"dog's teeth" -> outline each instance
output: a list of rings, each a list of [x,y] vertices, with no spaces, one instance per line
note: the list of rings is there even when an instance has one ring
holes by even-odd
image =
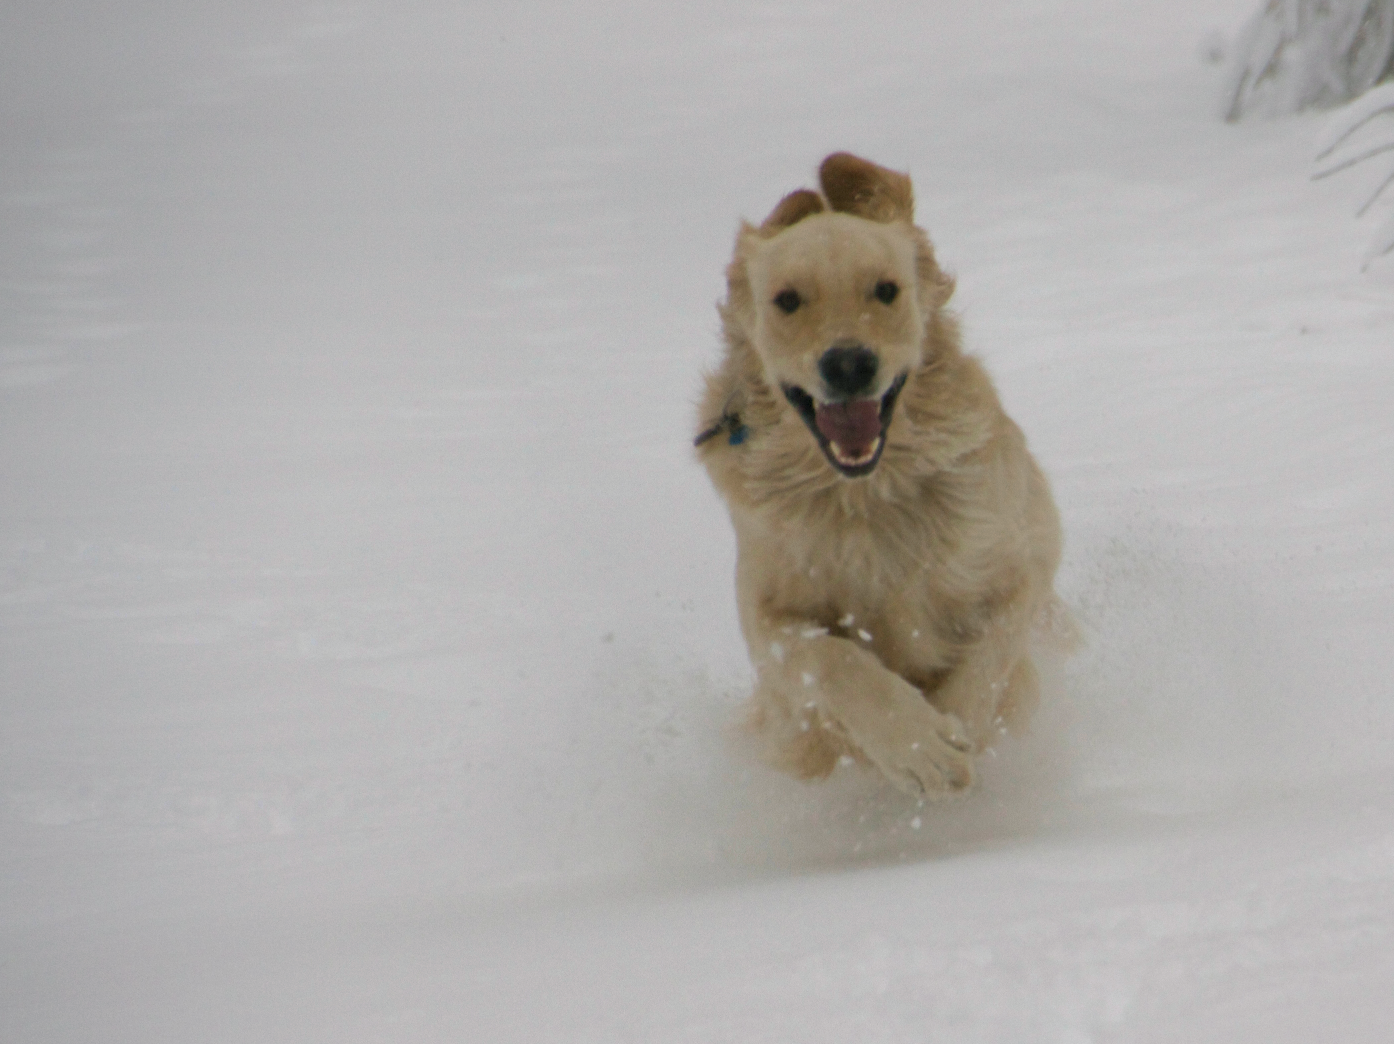
[[[841,463],[848,466],[856,466],[870,461],[875,456],[882,439],[878,437],[864,454],[854,457],[848,454],[835,440],[829,442],[829,447],[836,459]]]

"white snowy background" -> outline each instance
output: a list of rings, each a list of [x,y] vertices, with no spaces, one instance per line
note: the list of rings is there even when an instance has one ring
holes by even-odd
[[[636,1042],[1387,1042],[1394,983],[1394,261],[1363,271],[1358,178],[1308,181],[1320,115],[1228,127],[1215,114],[1221,75],[1200,46],[1249,17],[1254,0],[901,0],[891,3],[339,3],[10,0],[0,8],[0,1039],[9,1042]],[[718,356],[715,303],[738,218],[758,218],[838,148],[914,174],[921,218],[953,272],[967,335],[1054,482],[1069,541],[1058,587],[1080,618],[1087,645],[1052,675],[1033,734],[1003,747],[969,798],[921,808],[853,768],[810,787],[763,769],[730,729],[750,674],[734,616],[732,532],[689,447],[700,371]]]

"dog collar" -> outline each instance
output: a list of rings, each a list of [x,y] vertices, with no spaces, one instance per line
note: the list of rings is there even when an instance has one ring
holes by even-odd
[[[699,447],[723,431],[728,432],[728,444],[734,446],[740,446],[749,436],[750,430],[735,412],[725,412],[717,422],[700,433],[694,440],[694,446]]]

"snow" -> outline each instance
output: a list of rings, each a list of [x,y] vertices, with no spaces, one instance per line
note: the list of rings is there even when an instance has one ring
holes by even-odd
[[[1056,1041],[1382,1041],[1394,977],[1394,509],[1394,427],[1388,408],[1394,262],[1362,263],[1354,183],[1308,180],[1318,117],[1227,127],[1213,116],[1220,75],[1196,48],[1249,16],[1250,0],[1119,5],[1090,0],[917,4],[240,4],[231,8],[20,1],[0,10],[0,675],[0,1039],[7,1041]],[[835,148],[913,172],[921,217],[953,272],[966,331],[1054,482],[1069,541],[1059,585],[1085,636],[1073,659],[1047,666],[1047,693],[1031,735],[1004,743],[966,799],[920,807],[850,765],[813,787],[761,768],[732,726],[751,673],[735,619],[730,523],[689,450],[698,377],[718,351],[714,308],[738,218],[758,219]]]

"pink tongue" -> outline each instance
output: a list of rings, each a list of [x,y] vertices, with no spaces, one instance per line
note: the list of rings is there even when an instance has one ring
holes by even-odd
[[[881,432],[881,426],[879,418],[879,401],[872,399],[860,399],[846,402],[828,404],[818,407],[815,418],[818,429],[829,440],[837,443],[842,451],[852,457],[864,456]]]

